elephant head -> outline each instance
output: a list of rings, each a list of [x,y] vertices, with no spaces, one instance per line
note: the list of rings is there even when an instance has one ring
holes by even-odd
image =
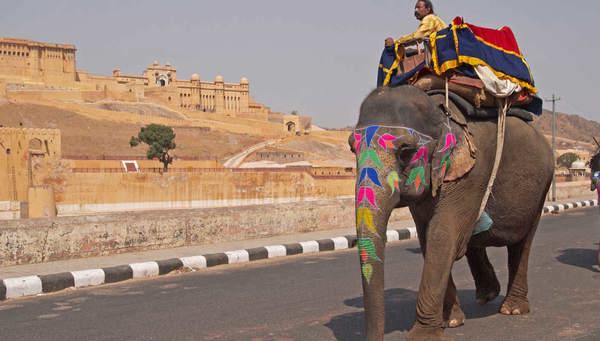
[[[411,85],[395,88],[377,88],[366,98],[361,106],[359,120],[349,139],[350,148],[355,153],[357,162],[356,197],[356,217],[357,241],[363,282],[366,316],[367,339],[381,339],[383,328],[383,268],[387,223],[392,210],[397,207],[409,206],[429,196],[438,196],[443,181],[451,181],[466,174],[474,164],[473,148],[469,147],[467,129],[459,124],[461,120],[454,118],[443,104],[442,96],[437,101]]]

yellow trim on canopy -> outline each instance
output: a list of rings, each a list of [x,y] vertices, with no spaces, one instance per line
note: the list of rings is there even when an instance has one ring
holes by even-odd
[[[510,80],[512,82],[519,85],[523,88],[528,89],[533,95],[539,91],[529,83],[508,75],[496,70],[484,61],[480,59],[475,57],[465,56],[459,56],[458,63],[465,63],[473,66],[478,65],[487,66],[498,78]]]
[[[437,52],[436,39],[447,37],[444,35],[437,37],[437,32],[432,33],[430,36],[430,40],[432,55],[433,68],[435,73],[440,76],[450,69],[456,68],[463,63],[474,66],[479,65],[487,66],[498,78],[509,80],[534,94],[539,91],[531,84],[496,70],[484,61],[476,57],[462,56],[459,53],[458,41],[456,29],[458,27],[471,29],[465,25],[456,25],[452,24],[451,27],[454,37],[456,54],[459,60],[449,60],[440,65]],[[528,64],[522,56],[510,51],[507,51],[492,44],[486,42],[476,36],[475,36],[478,40],[487,45],[517,56],[521,59],[528,69],[529,74],[532,79],[531,72]]]
[[[399,64],[403,57],[399,56],[398,53],[399,43],[395,43],[395,53],[396,57],[391,67],[386,71],[385,67],[383,72],[386,72],[386,76],[384,80],[383,85],[386,86],[390,83],[393,71],[398,68]]]
[[[475,38],[484,44],[501,51],[505,53],[514,55],[524,60],[524,56],[516,52],[507,50],[501,47],[491,43],[478,36],[472,31],[468,25],[464,24],[456,26],[456,27],[469,29],[473,34]],[[453,23],[453,27],[455,26]],[[501,30],[496,30],[499,31]]]

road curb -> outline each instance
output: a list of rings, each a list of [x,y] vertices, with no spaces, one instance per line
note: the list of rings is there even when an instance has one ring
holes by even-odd
[[[569,203],[545,206],[543,210],[543,214],[554,213],[559,213],[569,209],[585,207],[598,206],[598,202],[597,198],[592,200],[588,200]]]
[[[357,238],[354,234],[345,236],[279,245],[270,245],[261,247],[195,256],[123,265],[104,268],[60,273],[47,275],[19,277],[0,280],[0,301],[8,299],[60,291],[69,288],[79,288],[119,282],[137,278],[146,278],[164,275],[176,270],[185,268],[195,270],[222,265],[251,262],[259,260],[305,254],[333,251],[354,248],[357,242]],[[570,209],[597,206],[599,200],[587,200],[569,203],[545,206],[542,214],[560,213]],[[392,242],[417,238],[416,227],[407,228],[387,231],[387,241]]]

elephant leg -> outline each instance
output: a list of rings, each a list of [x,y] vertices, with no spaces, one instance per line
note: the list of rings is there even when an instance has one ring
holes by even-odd
[[[539,215],[538,217],[523,240],[516,244],[508,246],[508,255],[509,279],[508,283],[507,294],[503,303],[500,308],[500,313],[507,315],[519,315],[528,313],[530,310],[528,299],[528,281],[527,277],[529,256],[532,242],[539,220]]]
[[[444,308],[443,312],[444,322],[444,327],[451,328],[455,328],[463,325],[465,320],[465,315],[460,306],[460,303],[457,295],[457,291],[451,274],[449,275],[448,285],[444,301]]]
[[[500,284],[497,278],[493,267],[488,258],[486,248],[468,247],[466,254],[467,259],[476,287],[476,300],[481,305],[485,304],[495,299],[499,295],[500,289]]]
[[[455,228],[449,230],[444,225],[431,223],[429,227],[426,240],[427,248],[421,281],[417,298],[417,320],[407,336],[407,340],[447,340],[442,333],[445,326],[443,311],[445,301],[452,302],[447,305],[452,307],[456,301],[456,292],[455,288],[448,291],[451,269],[457,254],[458,234]],[[432,230],[432,226],[438,227]]]
[[[456,287],[452,278],[452,274],[450,274],[448,285],[444,299],[444,328],[455,328],[463,325],[465,321],[465,315],[461,308],[456,291]],[[431,213],[433,210],[433,205],[430,203],[426,203],[429,208],[418,210],[410,209],[415,223],[419,240],[419,244],[421,247],[421,252],[424,258],[427,251],[427,228],[428,222],[431,218]]]
[[[455,285],[451,274],[450,274],[444,302],[444,308],[443,315],[445,328],[455,328],[463,325],[465,320],[465,316],[460,306]],[[424,217],[416,212],[412,212],[416,227],[419,242],[423,257],[425,257],[426,251],[426,242],[427,220],[431,218],[430,214],[431,210],[424,210],[428,213]]]

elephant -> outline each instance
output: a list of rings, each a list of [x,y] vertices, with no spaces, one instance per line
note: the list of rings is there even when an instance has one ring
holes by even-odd
[[[467,118],[451,100],[446,106],[445,95],[429,95],[410,84],[397,87],[381,87],[372,91],[361,104],[358,122],[348,141],[357,161],[356,192],[355,196],[357,240],[365,313],[366,340],[382,340],[384,335],[384,265],[387,222],[394,208],[408,207],[413,218],[424,260],[416,307],[416,320],[407,335],[407,340],[445,340],[444,328],[458,327],[464,323],[465,316],[460,306],[451,272],[453,263],[466,255],[476,287],[476,300],[483,305],[499,296],[500,286],[486,252],[486,247],[507,246],[509,275],[507,293],[500,309],[501,314],[516,315],[529,313],[527,273],[529,253],[553,174],[554,164],[550,146],[541,133],[528,123],[516,117],[506,117],[503,153],[489,199],[480,217],[480,209],[493,168],[496,152],[497,118]]]
[[[591,158],[589,164],[591,171],[591,191],[597,191],[598,195],[598,199],[600,202],[600,145],[595,138],[594,139],[597,144],[599,149]],[[599,243],[597,265],[600,266],[600,241]]]

